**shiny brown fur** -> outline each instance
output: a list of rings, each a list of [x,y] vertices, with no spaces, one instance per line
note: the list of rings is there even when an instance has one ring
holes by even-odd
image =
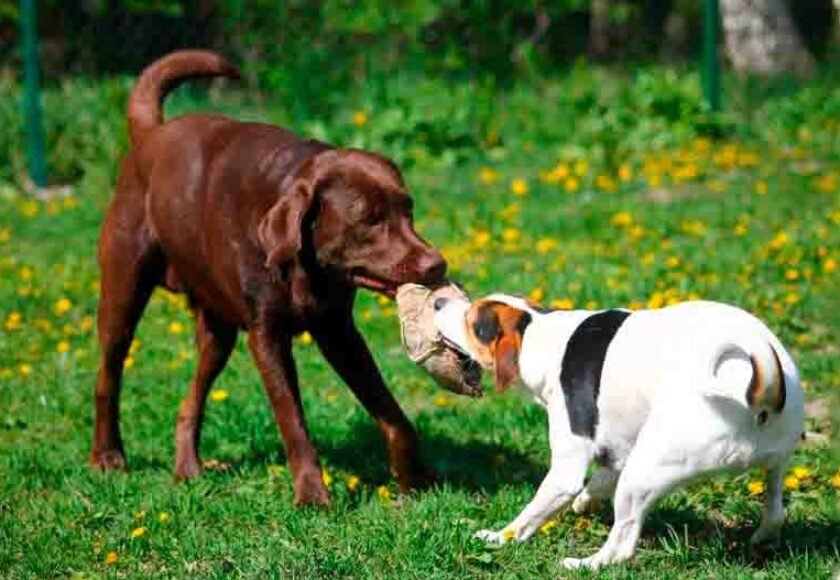
[[[293,475],[296,504],[327,503],[330,498],[322,480],[318,456],[307,434],[292,351],[292,336],[308,329],[325,357],[379,424],[388,444],[392,470],[404,490],[423,482],[426,476],[418,458],[418,436],[384,383],[374,361],[351,317],[356,286],[391,295],[402,282],[433,284],[444,279],[445,261],[413,229],[410,198],[397,167],[385,158],[364,151],[337,149],[325,143],[302,139],[279,127],[241,122],[218,115],[192,114],[163,123],[160,106],[166,91],[183,79],[198,76],[238,76],[236,69],[214,53],[185,50],[165,57],[144,70],[130,98],[128,115],[133,143],[121,166],[114,199],[103,223],[100,241],[101,293],[98,324],[102,358],[96,386],[96,412],[91,463],[100,469],[124,468],[125,462],[119,427],[118,406],[123,364],[143,310],[155,286],[186,293],[197,320],[198,372],[181,406],[176,429],[175,476],[193,478],[202,471],[197,449],[207,393],[228,359],[239,330],[247,331],[249,348],[258,367],[285,444],[285,450]]]

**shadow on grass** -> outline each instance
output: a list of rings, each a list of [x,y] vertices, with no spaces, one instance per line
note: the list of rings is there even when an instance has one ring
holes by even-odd
[[[650,515],[645,523],[643,537],[650,542],[676,535],[687,538],[688,543],[702,550],[712,544],[719,546],[726,554],[727,559],[741,565],[758,568],[799,555],[806,556],[840,557],[838,542],[840,535],[840,521],[785,521],[778,541],[755,546],[750,543],[750,539],[759,526],[759,517],[752,522],[734,526],[726,526],[687,507],[676,508],[658,507]]]
[[[493,492],[505,485],[526,482],[538,483],[546,474],[547,466],[541,464],[512,447],[475,440],[459,441],[443,436],[421,433],[421,447],[425,465],[430,466],[438,476],[438,481],[453,488],[472,491],[481,490]],[[318,445],[326,463],[357,475],[366,481],[378,484],[386,484],[392,480],[388,468],[387,447],[379,430],[374,425],[358,423],[351,436],[337,445]]]

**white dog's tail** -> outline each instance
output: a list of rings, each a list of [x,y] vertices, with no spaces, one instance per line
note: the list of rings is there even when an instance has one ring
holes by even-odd
[[[786,398],[786,390],[784,374],[778,354],[770,343],[762,339],[745,341],[740,344],[729,342],[722,345],[717,350],[711,361],[712,389],[710,395],[725,396],[743,400],[757,418],[762,422],[766,420],[768,412],[779,413],[783,410]]]

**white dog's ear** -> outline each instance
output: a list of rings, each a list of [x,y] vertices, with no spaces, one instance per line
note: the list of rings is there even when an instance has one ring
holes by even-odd
[[[493,346],[494,368],[494,379],[497,390],[501,392],[505,390],[518,380],[519,376],[519,369],[518,360],[521,347],[521,336],[518,332],[514,331],[509,333],[504,333],[499,336]]]

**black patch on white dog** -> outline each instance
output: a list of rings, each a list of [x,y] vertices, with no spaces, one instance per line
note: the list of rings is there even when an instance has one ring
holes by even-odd
[[[589,316],[576,328],[567,344],[560,375],[560,382],[563,390],[572,433],[594,439],[598,418],[597,400],[600,388],[601,376],[607,350],[615,335],[630,313],[622,310],[608,310]]]

